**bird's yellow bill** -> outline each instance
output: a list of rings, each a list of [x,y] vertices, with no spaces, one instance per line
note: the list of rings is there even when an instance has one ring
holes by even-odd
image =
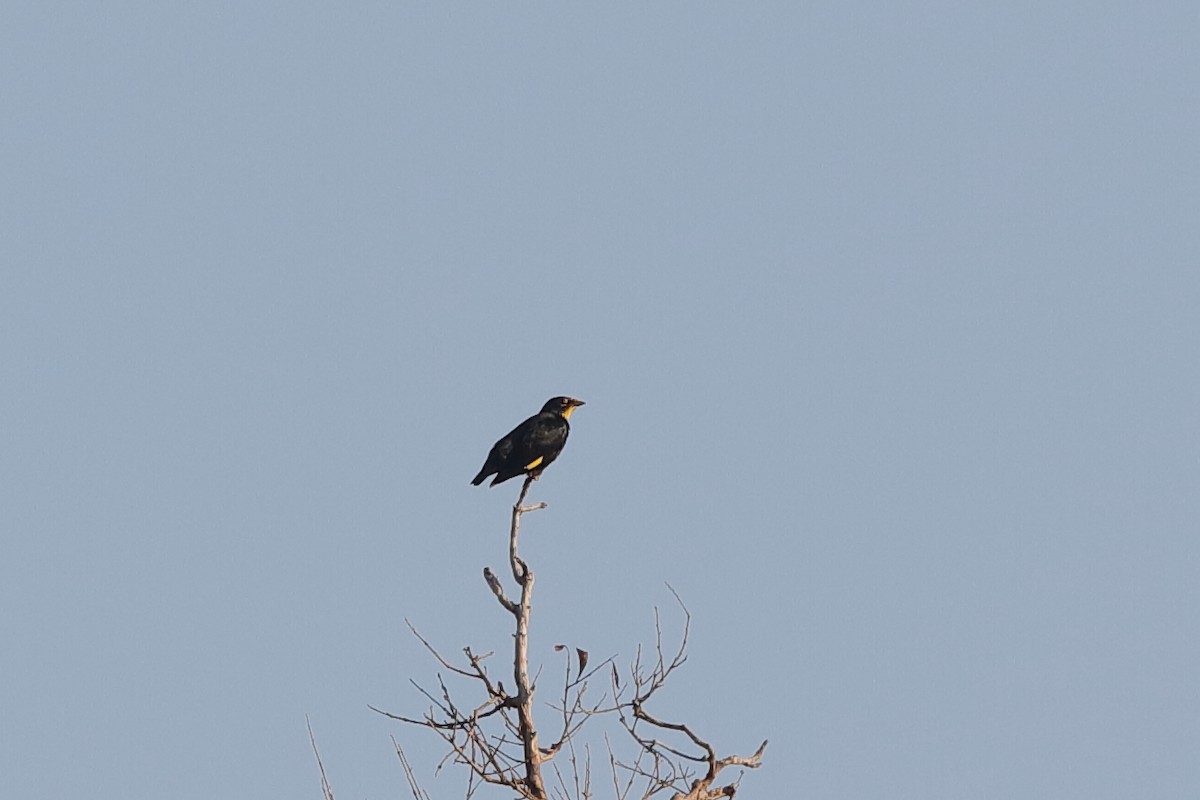
[[[540,465],[544,461],[544,457],[540,456],[528,464],[523,468],[526,470],[531,470],[535,468]]]

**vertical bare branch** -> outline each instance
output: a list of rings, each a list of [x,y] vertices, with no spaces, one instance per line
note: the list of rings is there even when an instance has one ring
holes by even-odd
[[[516,614],[516,630],[514,638],[514,679],[516,686],[516,702],[519,725],[519,733],[524,750],[526,787],[532,796],[541,800],[547,797],[541,773],[542,756],[538,744],[538,736],[533,716],[533,691],[529,675],[528,654],[528,629],[532,608],[532,595],[534,583],[534,574],[518,556],[518,541],[520,521],[524,513],[546,507],[543,502],[526,508],[522,504],[533,478],[532,474],[525,479],[518,499],[513,508],[510,542],[510,564],[514,577],[521,589],[521,596]]]
[[[414,800],[430,800],[430,796],[419,785],[416,779],[415,774],[403,750],[393,737],[391,740],[402,766],[407,781]]]
[[[335,800],[331,785],[327,778],[324,766],[316,744],[310,721],[306,714],[306,724],[310,740],[310,743],[317,761],[320,773],[322,790],[326,800]]]

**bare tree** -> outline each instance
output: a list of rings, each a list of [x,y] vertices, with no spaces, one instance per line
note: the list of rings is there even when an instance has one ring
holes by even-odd
[[[430,703],[422,717],[415,718],[372,709],[390,718],[428,729],[441,738],[448,749],[437,769],[449,763],[467,768],[465,796],[468,800],[485,784],[503,787],[528,800],[582,800],[594,797],[592,745],[579,739],[584,725],[595,717],[610,716],[619,722],[617,742],[603,735],[606,769],[616,800],[648,800],[659,795],[677,800],[709,800],[735,796],[743,770],[730,783],[721,775],[729,768],[759,768],[767,741],[749,756],[718,756],[715,747],[685,724],[663,720],[647,711],[647,704],[686,660],[691,616],[676,593],[671,589],[685,616],[677,648],[664,649],[661,620],[656,608],[654,650],[639,649],[623,678],[614,656],[590,666],[586,650],[556,644],[565,661],[561,691],[547,707],[555,713],[544,744],[535,717],[535,675],[531,677],[528,652],[528,637],[535,577],[517,549],[522,515],[545,508],[545,503],[523,505],[533,477],[526,478],[511,514],[509,565],[520,596],[510,598],[497,574],[485,567],[483,577],[501,607],[514,617],[511,686],[489,672],[488,661],[495,653],[477,653],[468,646],[458,664],[446,658],[409,623],[410,630],[443,668],[432,691],[412,682]],[[415,800],[427,800],[400,745],[395,746]],[[607,685],[595,700],[587,694],[593,681]],[[466,704],[460,699],[471,686],[476,699]]]

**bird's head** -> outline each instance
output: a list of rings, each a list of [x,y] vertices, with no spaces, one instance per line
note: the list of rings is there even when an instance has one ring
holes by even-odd
[[[542,408],[542,412],[553,412],[558,414],[568,420],[570,416],[576,408],[585,404],[584,401],[564,396],[551,398]]]

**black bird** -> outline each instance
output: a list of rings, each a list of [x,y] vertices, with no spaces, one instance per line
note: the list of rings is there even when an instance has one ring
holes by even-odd
[[[482,468],[472,481],[472,485],[480,485],[489,475],[496,474],[489,486],[494,486],[522,474],[528,474],[535,478],[558,457],[567,440],[570,429],[568,419],[575,409],[586,403],[570,397],[560,396],[546,402],[539,413],[525,420],[492,447]]]

